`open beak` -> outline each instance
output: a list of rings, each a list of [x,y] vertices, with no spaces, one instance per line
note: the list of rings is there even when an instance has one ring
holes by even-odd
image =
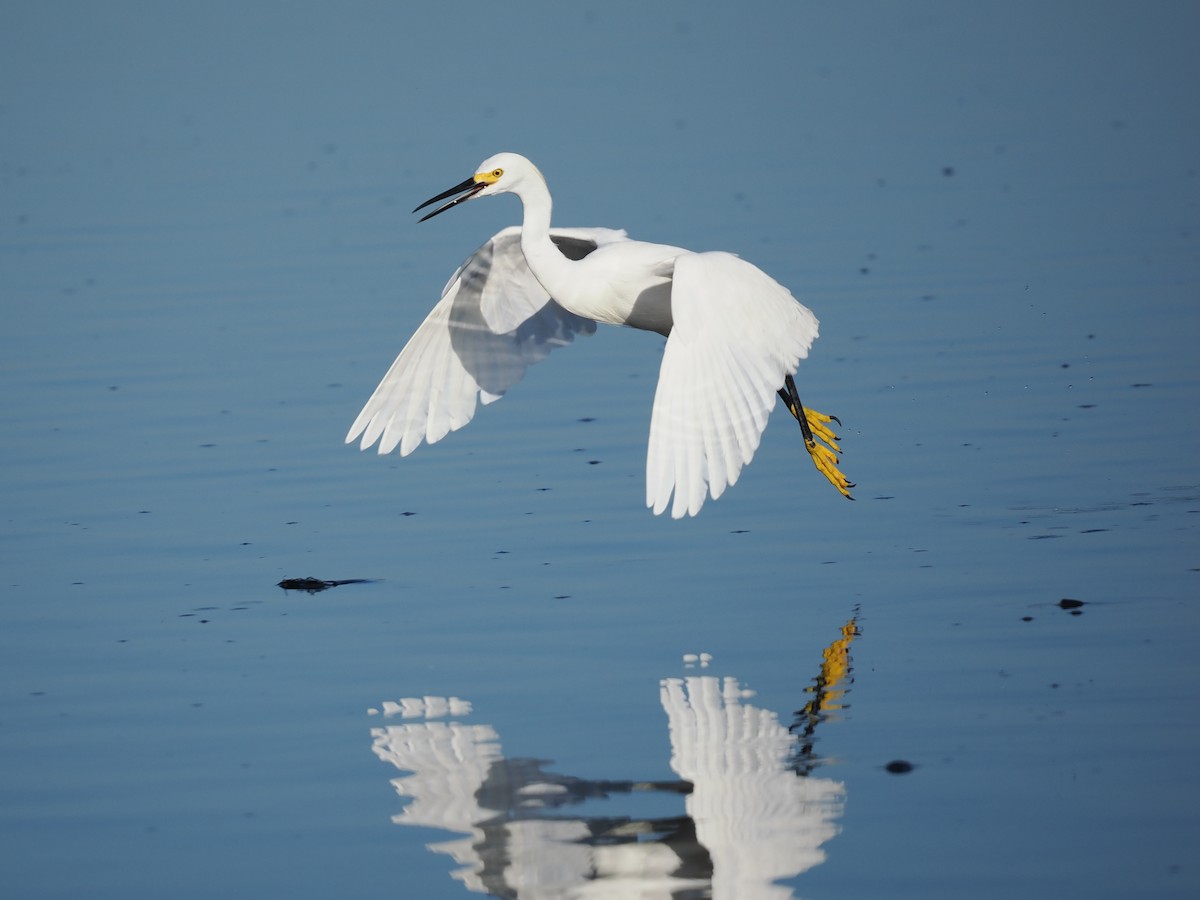
[[[461,195],[422,217],[419,221],[423,222],[447,210],[464,201],[471,199],[488,185],[485,181],[478,182],[472,177],[453,187],[433,197],[421,204],[413,210],[414,213],[430,205],[457,194]]]

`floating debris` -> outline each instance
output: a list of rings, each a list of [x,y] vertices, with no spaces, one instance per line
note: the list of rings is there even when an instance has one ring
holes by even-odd
[[[370,583],[372,579],[323,580],[309,577],[307,578],[299,578],[285,579],[279,582],[278,586],[285,590],[301,590],[313,594],[335,587],[348,584]]]

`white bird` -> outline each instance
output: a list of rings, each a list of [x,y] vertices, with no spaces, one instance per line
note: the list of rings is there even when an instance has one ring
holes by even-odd
[[[410,454],[423,440],[432,444],[471,421],[478,401],[493,403],[553,349],[594,331],[596,322],[634,327],[667,336],[651,417],[647,465],[647,505],[658,515],[670,504],[673,518],[697,514],[709,494],[715,500],[735,481],[756,450],[777,393],[799,423],[807,449],[818,468],[846,498],[852,486],[837,468],[839,448],[827,423],[838,419],[802,407],[792,377],[819,332],[817,318],[782,286],[754,266],[727,252],[698,253],[670,246],[630,240],[623,231],[600,228],[551,229],[552,200],[545,178],[526,157],[502,152],[484,161],[473,176],[415,208],[414,212],[453,196],[420,222],[473,198],[514,192],[523,203],[523,226],[502,229],[466,260],[449,280],[439,301],[393,363],[347,433],[347,444],[361,437],[361,450],[379,441],[378,453]]]

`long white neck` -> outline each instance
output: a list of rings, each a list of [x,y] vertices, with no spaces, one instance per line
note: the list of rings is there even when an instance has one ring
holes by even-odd
[[[572,262],[554,244],[550,238],[552,199],[547,184],[536,168],[514,191],[523,203],[523,223],[521,237],[521,247],[530,269],[546,291],[560,303],[569,309],[571,286],[573,282]]]

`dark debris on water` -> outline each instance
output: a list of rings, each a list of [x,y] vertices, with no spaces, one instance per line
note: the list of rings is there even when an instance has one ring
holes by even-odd
[[[278,582],[278,586],[286,591],[295,590],[301,590],[313,594],[335,587],[350,584],[371,583],[371,579],[324,580],[311,577],[305,578],[288,578]]]
[[[1061,598],[1057,605],[1061,609],[1068,611],[1073,615],[1080,615],[1085,602],[1077,599],[1067,598]]]

